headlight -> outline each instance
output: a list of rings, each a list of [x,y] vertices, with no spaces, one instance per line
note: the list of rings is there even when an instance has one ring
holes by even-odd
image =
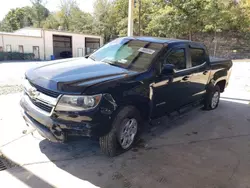
[[[89,96],[80,96],[64,95],[61,97],[55,109],[57,111],[80,111],[89,110],[95,108],[99,103],[102,97],[102,96],[100,93],[99,95]]]

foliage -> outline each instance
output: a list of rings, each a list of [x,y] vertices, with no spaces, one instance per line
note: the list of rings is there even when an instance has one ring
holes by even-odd
[[[30,0],[32,4],[32,8],[31,10],[33,18],[33,22],[35,27],[39,27],[39,29],[42,25],[42,21],[44,21],[49,15],[49,11],[44,5],[44,0]]]
[[[7,60],[34,60],[35,55],[32,53],[28,53],[12,52],[0,52],[0,61]]]
[[[70,28],[70,22],[72,15],[72,11],[73,13],[74,9],[79,9],[77,4],[75,0],[61,0],[60,11],[57,12],[57,17],[59,21],[60,25],[61,26],[62,26],[64,30],[69,30]]]
[[[56,15],[56,13],[52,13],[54,14],[51,14],[47,17],[45,21],[43,21],[43,28],[46,29],[58,29],[60,25],[59,21]]]
[[[5,17],[2,22],[0,28],[2,31],[11,32],[24,27],[31,26],[33,23],[32,19],[32,15],[30,14],[31,10],[31,8],[29,7],[25,7],[21,8],[11,9]]]
[[[112,38],[115,33],[115,28],[116,24],[115,23],[117,19],[117,18],[115,17],[119,15],[115,14],[112,3],[108,0],[96,0],[94,4],[94,14],[93,12],[94,20],[93,31],[94,33],[99,35],[103,35],[104,39],[104,41],[108,41]]]
[[[188,36],[191,38],[194,33],[201,32],[209,32],[216,33],[230,30],[234,31],[243,32],[249,31],[250,21],[250,0],[243,0],[239,1],[231,0],[167,0],[138,0],[134,9],[134,35],[144,35],[166,37],[179,37]],[[128,12],[128,0],[95,0],[94,9],[92,14],[81,11],[75,0],[61,0],[60,9],[56,12],[50,13],[45,6],[44,0],[32,0],[32,7],[26,7],[9,10],[9,12],[0,24],[0,31],[13,31],[26,26],[41,27],[49,29],[56,29],[60,28],[67,31],[83,33],[103,35],[105,42],[106,42],[117,36],[127,36]],[[138,7],[141,7],[140,12]]]
[[[48,29],[58,29],[59,27],[63,30],[80,33],[92,33],[93,25],[94,20],[92,15],[88,13],[86,13],[80,10],[76,2],[71,0],[63,0],[65,1],[61,1],[60,10],[60,11],[50,14],[44,22],[43,24],[43,28]]]

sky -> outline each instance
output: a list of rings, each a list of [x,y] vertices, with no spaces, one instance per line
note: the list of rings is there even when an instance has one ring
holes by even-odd
[[[8,12],[10,9],[15,8],[27,6],[31,5],[31,4],[30,0],[0,0],[1,3],[0,8],[0,20],[2,20]],[[76,0],[78,3],[80,8],[84,11],[89,12],[91,13],[93,10],[93,6],[94,0]],[[46,7],[47,8],[51,11],[55,11],[58,10],[58,6],[60,5],[60,0],[47,0]],[[1,2],[4,1],[4,3]]]

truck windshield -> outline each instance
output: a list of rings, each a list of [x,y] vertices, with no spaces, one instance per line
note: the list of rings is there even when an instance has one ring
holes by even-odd
[[[147,70],[153,59],[163,47],[163,45],[159,43],[144,41],[128,38],[119,38],[107,44],[89,56],[89,58],[95,61],[99,61],[108,63],[117,66],[125,68],[139,71],[143,71]]]

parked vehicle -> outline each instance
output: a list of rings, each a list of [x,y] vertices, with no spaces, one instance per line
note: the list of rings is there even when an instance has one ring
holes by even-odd
[[[41,135],[53,142],[65,142],[68,135],[78,135],[92,137],[98,137],[102,151],[109,156],[115,156],[118,150],[127,150],[132,147],[141,129],[143,121],[159,117],[180,109],[188,105],[199,102],[203,104],[206,110],[213,110],[218,106],[221,92],[223,92],[228,84],[232,66],[231,60],[209,58],[208,52],[203,44],[191,41],[145,37],[127,37],[114,40],[96,51],[87,58],[71,59],[32,69],[26,72],[25,91],[21,101],[21,105],[23,109],[23,116],[27,124],[36,128]]]
[[[72,52],[68,51],[64,51],[60,53],[60,57],[63,58],[72,58]]]

